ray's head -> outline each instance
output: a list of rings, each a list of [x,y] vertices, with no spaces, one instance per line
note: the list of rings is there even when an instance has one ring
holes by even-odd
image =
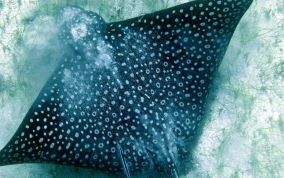
[[[96,13],[89,11],[85,11],[79,7],[73,6],[63,6],[59,11],[57,18],[57,23],[59,26],[59,38],[65,45],[69,46],[73,50],[79,51],[81,54],[86,53],[92,49],[96,49],[98,42],[102,40],[101,37],[105,35],[105,31],[106,25],[104,19]],[[94,53],[89,55],[95,55]]]

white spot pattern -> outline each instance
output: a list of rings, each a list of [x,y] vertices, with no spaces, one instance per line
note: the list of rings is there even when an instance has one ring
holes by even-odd
[[[17,163],[36,162],[57,163],[91,168],[106,171],[119,177],[137,175],[146,177],[154,172],[165,177],[176,177],[179,173],[188,169],[189,152],[188,144],[194,137],[202,119],[204,106],[211,81],[220,64],[236,25],[251,3],[251,0],[197,0],[168,9],[121,22],[106,24],[102,18],[95,13],[86,11],[74,6],[66,6],[61,9],[58,16],[58,22],[61,26],[59,36],[68,51],[27,114],[22,126],[9,144],[1,152],[1,165]]]

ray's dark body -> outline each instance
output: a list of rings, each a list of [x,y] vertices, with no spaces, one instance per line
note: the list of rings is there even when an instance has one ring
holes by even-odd
[[[61,9],[58,16],[58,23],[60,24],[59,37],[63,44],[66,52],[63,58],[31,107],[19,128],[9,143],[0,152],[1,165],[24,163],[53,163],[71,165],[99,170],[121,177],[153,177],[159,175],[166,177],[177,177],[189,169],[191,142],[195,135],[203,117],[204,106],[214,74],[218,69],[237,24],[252,2],[251,0],[215,0],[209,1],[202,0],[187,3],[164,10],[124,21],[106,24],[101,17],[96,14],[74,6],[68,6]]]

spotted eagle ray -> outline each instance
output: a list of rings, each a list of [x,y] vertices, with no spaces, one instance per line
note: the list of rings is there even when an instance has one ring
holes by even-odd
[[[146,15],[114,23],[107,23],[96,13],[74,6],[65,6],[60,9],[56,19],[59,27],[59,37],[65,52],[63,57],[27,113],[23,121],[10,141],[0,152],[0,166],[23,163],[53,163],[94,169],[119,177],[178,177],[189,169],[187,165],[190,160],[190,153],[191,143],[203,119],[204,107],[212,80],[223,58],[234,31],[239,21],[251,4],[253,0],[197,0]]]

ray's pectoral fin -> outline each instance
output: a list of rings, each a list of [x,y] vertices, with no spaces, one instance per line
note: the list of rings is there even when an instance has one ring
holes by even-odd
[[[0,152],[0,165],[5,165],[23,163],[53,163],[90,168],[113,174],[119,177],[177,177],[189,170],[191,140],[195,137],[203,117],[204,107],[210,84],[222,60],[233,33],[239,21],[253,0],[197,0],[167,9],[124,21],[106,24],[100,16],[93,12],[86,11],[81,8],[73,6],[67,6],[60,9],[57,22],[59,26],[59,37],[66,51],[61,61],[31,107],[19,128],[10,141]]]
[[[95,150],[93,147],[95,143],[93,134],[98,132],[95,128],[96,122],[96,117],[100,112],[95,107],[107,102],[107,98],[101,98],[100,95],[104,90],[100,88],[107,83],[101,79],[106,76],[110,76],[114,77],[115,69],[109,70],[114,67],[112,57],[113,49],[104,38],[106,25],[103,19],[95,13],[86,11],[76,6],[67,6],[60,9],[57,21],[59,25],[59,38],[66,52],[58,65],[34,102],[17,131],[7,145],[0,151],[0,165],[5,165],[23,163],[35,163],[35,162],[64,164],[85,167],[93,167],[94,161],[98,155],[94,154]],[[112,87],[118,89],[120,85],[114,80]],[[84,155],[86,160],[78,159]],[[88,164],[85,163],[88,157],[89,159]],[[108,103],[103,105],[110,107]]]

